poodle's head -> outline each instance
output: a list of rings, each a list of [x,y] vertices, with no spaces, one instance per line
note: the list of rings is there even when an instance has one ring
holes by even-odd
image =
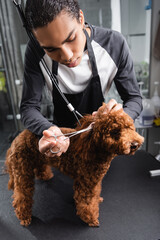
[[[99,149],[98,148],[111,154],[121,155],[128,154],[134,154],[137,149],[141,146],[144,140],[144,138],[137,133],[135,128],[134,123],[130,116],[123,111],[123,109],[116,111],[111,110],[109,114],[106,114],[103,110],[105,107],[104,104],[96,116],[94,126],[93,124],[94,141],[96,145],[97,150]]]

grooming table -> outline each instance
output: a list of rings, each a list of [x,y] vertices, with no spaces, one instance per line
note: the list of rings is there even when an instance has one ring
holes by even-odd
[[[109,171],[104,178],[102,186],[102,195],[105,201],[100,204],[100,227],[97,228],[89,227],[76,216],[76,211],[73,198],[73,180],[63,175],[57,170],[53,169],[55,177],[49,181],[35,180],[35,188],[33,210],[33,217],[31,225],[27,228],[20,226],[19,221],[16,217],[12,205],[12,201],[11,197],[13,192],[7,190],[8,175],[0,174],[0,235],[2,240],[18,239],[35,240],[68,240],[72,239],[79,240],[86,240],[90,239],[95,240],[110,240],[121,239],[126,240],[130,239],[135,240],[148,240],[153,239],[158,240],[160,237],[160,190],[160,178],[151,178],[149,174],[150,170],[160,169],[160,163],[155,160],[153,156],[142,150],[138,150],[134,156],[118,156],[113,160]],[[5,165],[1,161],[0,166]]]

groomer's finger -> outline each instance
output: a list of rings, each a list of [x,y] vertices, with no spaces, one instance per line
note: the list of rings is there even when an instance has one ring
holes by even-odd
[[[122,104],[118,103],[112,108],[112,111],[117,111],[121,109],[122,109]]]
[[[54,157],[55,155],[57,156],[61,156],[61,154],[65,153],[67,150],[69,146],[70,142],[70,140],[65,138],[64,136],[60,137],[59,137],[55,146],[52,147],[54,148],[50,148],[49,152],[48,150],[44,153],[49,157]]]
[[[114,108],[116,104],[117,106],[117,101],[115,99],[111,99],[106,105],[105,107],[104,114],[108,114],[111,110],[112,108],[113,110],[113,106]]]
[[[92,114],[92,116],[96,116],[97,112],[98,111],[94,111]]]
[[[53,142],[51,142],[43,139],[40,139],[39,142],[39,151],[43,154],[47,152],[48,152],[49,149],[54,148],[54,147],[56,144],[56,142],[51,141]],[[44,138],[43,136],[42,138]]]
[[[61,134],[62,134],[59,128],[55,126],[53,126],[48,129],[43,131],[43,136],[39,141],[39,150],[41,153],[46,155],[50,157],[52,156],[51,153],[50,149],[55,148],[57,149],[57,142],[55,137],[54,136]],[[56,150],[55,151],[56,153]]]
[[[69,138],[67,138],[63,136],[59,138],[58,137],[57,146],[59,146],[60,150],[61,148],[61,153],[65,153],[67,150],[70,144],[70,142]]]
[[[50,130],[44,130],[43,132],[43,136],[47,138],[53,135],[53,132]]]

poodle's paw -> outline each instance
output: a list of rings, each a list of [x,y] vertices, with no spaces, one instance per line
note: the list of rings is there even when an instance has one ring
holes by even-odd
[[[99,203],[102,203],[104,201],[103,197],[100,197],[99,199]]]
[[[36,179],[41,180],[45,180],[45,181],[49,180],[54,177],[54,174],[52,173],[43,173],[43,175],[40,175],[36,176]]]
[[[8,183],[8,190],[14,190],[14,184],[13,180],[10,179]]]
[[[31,221],[31,218],[28,219],[22,220],[21,220],[20,224],[23,226],[28,227],[26,226],[30,225]]]
[[[51,179],[51,177],[52,179],[54,175],[51,171],[51,173],[44,174],[43,179],[43,180],[47,180],[46,181]]]
[[[87,224],[91,227],[99,227],[100,226],[99,221],[98,219],[94,221]]]

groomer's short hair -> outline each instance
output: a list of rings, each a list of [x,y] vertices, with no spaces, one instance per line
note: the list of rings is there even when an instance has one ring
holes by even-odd
[[[59,13],[63,11],[67,13],[72,17],[77,19],[78,23],[79,21],[80,13],[80,8],[77,0],[27,0],[26,2],[25,11],[25,15],[27,22],[27,26],[30,30],[45,26],[53,20],[54,20]]]

